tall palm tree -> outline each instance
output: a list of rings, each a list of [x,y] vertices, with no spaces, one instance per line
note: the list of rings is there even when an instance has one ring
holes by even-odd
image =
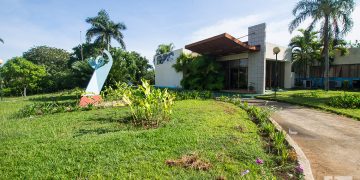
[[[317,58],[320,53],[319,51],[321,47],[320,43],[317,37],[317,32],[308,31],[303,29],[298,30],[302,34],[296,36],[291,39],[289,46],[291,48],[292,52],[292,58],[294,66],[299,69],[303,72],[303,77],[306,78],[307,76],[307,72],[308,66],[312,64]]]
[[[91,28],[87,30],[86,35],[87,41],[90,42],[93,37],[96,37],[95,42],[96,43],[104,45],[107,45],[108,51],[110,48],[111,39],[115,39],[121,46],[121,47],[125,49],[125,44],[123,40],[124,37],[122,32],[120,31],[126,30],[126,27],[124,23],[116,23],[110,20],[108,13],[104,10],[100,10],[102,11],[99,11],[97,16],[93,17],[86,18],[86,22],[91,24],[92,26]]]
[[[354,0],[300,0],[297,4],[293,10],[293,14],[296,18],[289,24],[289,31],[292,32],[306,19],[310,17],[313,20],[307,30],[312,30],[319,22],[321,26],[321,31],[320,31],[324,48],[322,53],[325,57],[325,71],[324,75],[325,79],[325,90],[329,90],[329,48],[331,37],[335,37],[333,38],[336,39],[348,33],[351,29],[353,25],[351,14],[354,10],[355,4]]]

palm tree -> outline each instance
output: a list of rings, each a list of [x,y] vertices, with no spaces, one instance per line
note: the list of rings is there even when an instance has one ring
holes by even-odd
[[[96,37],[95,42],[95,43],[105,45],[107,45],[108,51],[110,48],[111,39],[115,39],[121,46],[124,50],[125,48],[125,44],[123,40],[124,37],[121,31],[126,29],[126,28],[125,24],[121,23],[116,23],[110,20],[108,13],[104,10],[100,10],[102,11],[99,11],[97,16],[93,17],[86,18],[86,22],[91,24],[92,26],[91,28],[87,30],[86,35],[87,41],[90,42],[93,37]]]
[[[303,77],[306,78],[307,76],[307,70],[310,62],[311,65],[317,58],[316,58],[319,53],[320,47],[320,43],[317,37],[317,32],[308,31],[303,29],[299,29],[301,30],[297,30],[302,34],[296,36],[291,39],[289,46],[291,48],[292,52],[292,57],[293,64],[295,68],[300,69],[303,73]]]
[[[342,36],[348,33],[351,29],[353,25],[353,22],[350,15],[354,10],[355,4],[354,0],[300,0],[297,4],[293,10],[293,14],[296,18],[289,24],[289,31],[292,32],[306,19],[309,17],[313,19],[308,29],[309,31],[313,30],[315,26],[319,23],[321,24],[321,37],[323,44],[323,51],[322,53],[325,57],[325,90],[329,90],[329,48],[331,37],[337,39]]]

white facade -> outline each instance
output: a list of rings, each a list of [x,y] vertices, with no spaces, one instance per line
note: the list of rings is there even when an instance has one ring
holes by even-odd
[[[176,72],[174,68],[173,67],[174,64],[176,64],[176,59],[183,53],[188,54],[186,53],[191,53],[191,52],[185,49],[180,49],[173,51],[171,55],[169,53],[168,58],[161,63],[155,62],[155,86],[159,87],[172,88],[181,88],[181,84],[180,84],[183,77],[183,73],[181,72]]]
[[[217,56],[217,60],[223,62],[237,60],[247,60],[247,79],[248,87],[252,86],[257,93],[261,94],[265,93],[266,83],[266,72],[267,62],[275,61],[275,56],[273,53],[273,47],[278,47],[282,50],[278,55],[279,63],[284,63],[283,70],[287,75],[284,75],[283,84],[285,88],[291,88],[294,83],[294,78],[291,72],[291,55],[286,47],[281,47],[270,43],[266,43],[266,24],[264,23],[258,25],[252,26],[248,28],[248,45],[253,46],[259,47],[259,51],[251,51],[238,54],[234,54],[221,56]],[[173,67],[172,67],[176,62],[177,57],[179,57],[181,53],[191,53],[191,51],[180,49],[173,52],[173,56],[167,61],[160,63],[155,63],[155,85],[159,87],[181,88],[181,81],[183,76],[181,72],[177,73]]]

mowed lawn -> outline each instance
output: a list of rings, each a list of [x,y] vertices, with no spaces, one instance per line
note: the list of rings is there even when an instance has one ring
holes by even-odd
[[[54,114],[21,119],[11,118],[12,114],[25,104],[34,103],[30,100],[21,98],[9,98],[0,103],[0,179],[100,179],[145,179],[213,179],[221,177],[232,179],[240,179],[242,171],[251,170],[244,178],[255,179],[262,177],[272,178],[274,168],[273,158],[266,154],[263,148],[264,143],[261,138],[255,125],[244,111],[233,105],[211,100],[205,101],[195,100],[177,101],[174,106],[172,120],[161,128],[145,130],[138,127],[134,127],[128,122],[129,112],[128,107],[101,109],[89,111]],[[210,164],[210,169],[206,171],[178,166],[170,166],[164,163],[168,160],[175,160],[194,153],[202,161]],[[256,158],[264,159],[265,164],[261,166],[255,163]]]
[[[328,91],[328,92],[321,90],[289,90],[291,91],[279,92],[277,93],[278,95],[276,100],[286,102],[303,105],[321,109],[329,111],[350,117],[354,118],[355,119],[360,120],[360,109],[349,109],[334,107],[330,106],[328,103],[331,97],[340,96],[344,94],[344,93],[349,94],[360,95],[360,92],[355,92],[333,91]],[[275,100],[273,95],[266,95],[262,96],[257,97],[261,99]]]

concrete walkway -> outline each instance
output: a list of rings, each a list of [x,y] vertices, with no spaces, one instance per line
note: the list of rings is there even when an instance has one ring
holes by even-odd
[[[301,148],[310,162],[313,175],[315,179],[352,179],[360,179],[360,121],[321,111],[299,106],[276,102],[267,102],[263,100],[249,100],[249,104],[260,106],[274,106],[278,109],[271,117],[282,127]]]

